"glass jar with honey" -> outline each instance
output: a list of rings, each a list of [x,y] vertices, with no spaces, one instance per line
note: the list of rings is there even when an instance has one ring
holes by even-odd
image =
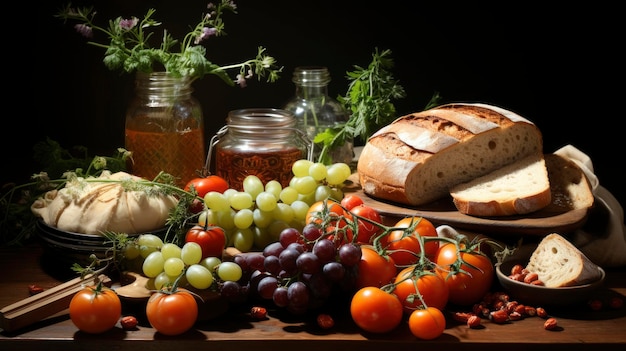
[[[127,108],[125,131],[125,148],[132,152],[132,162],[129,167],[133,174],[152,180],[162,171],[176,177],[177,185],[183,186],[192,179],[198,176],[198,171],[202,169],[205,159],[206,145],[204,141],[204,133],[203,112],[200,104],[192,95],[193,90],[190,78],[173,76],[165,72],[143,73],[138,71],[135,81],[135,96]]]
[[[256,175],[264,184],[272,180],[276,180],[286,187],[293,176],[292,165],[296,160],[312,158],[310,142],[302,132],[295,127],[296,122],[293,114],[286,110],[267,108],[251,108],[230,111],[227,118],[227,125],[221,128],[211,140],[205,167],[210,168],[210,160],[213,153],[215,158],[214,173],[228,181],[230,188],[242,191],[244,179],[249,175]]]

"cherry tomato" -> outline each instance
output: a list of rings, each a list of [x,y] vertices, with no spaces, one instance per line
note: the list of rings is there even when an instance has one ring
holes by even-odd
[[[358,221],[357,242],[367,244],[371,244],[372,238],[381,233],[384,230],[381,227],[376,225],[354,217]],[[369,206],[365,205],[359,205],[352,208],[350,212],[355,215],[368,219],[377,223],[382,224],[382,218],[379,212],[375,209]]]
[[[442,335],[445,329],[446,325],[445,317],[440,309],[433,307],[429,307],[425,309],[420,309],[413,311],[409,317],[409,328],[412,334],[416,337],[425,340],[432,340]]]
[[[362,253],[360,262],[358,264],[358,272],[356,284],[357,288],[370,287],[381,287],[391,282],[397,274],[397,269],[393,260],[393,259],[387,256],[382,256],[371,246],[363,245],[361,248]]]
[[[383,241],[383,245],[390,251],[389,254],[394,260],[397,265],[405,267],[414,264],[418,261],[421,254],[421,247],[419,237],[437,237],[438,235],[435,227],[430,221],[422,217],[406,217],[397,222],[393,227],[408,228],[414,228],[413,232],[406,232],[410,229],[391,231]],[[427,258],[433,258],[437,252],[439,245],[439,241],[431,241],[424,244],[424,252]]]
[[[449,295],[448,288],[443,278],[439,275],[434,273],[414,274],[415,266],[409,266],[400,271],[395,280],[395,288],[394,292],[403,304],[405,313],[410,314],[418,308],[433,307],[443,310],[447,304]],[[427,306],[423,306],[421,301],[418,296],[418,291]]]
[[[151,295],[146,305],[146,316],[151,326],[156,329],[159,333],[172,336],[181,334],[192,328],[196,321],[198,316],[198,306],[194,296],[187,291],[179,289],[174,292],[159,291]]]
[[[72,298],[70,302],[69,309],[70,318],[74,325],[80,330],[87,333],[96,334],[104,332],[113,328],[121,317],[122,309],[120,300],[118,296],[114,291],[99,284],[94,287],[86,287],[76,293]]]
[[[480,301],[490,289],[492,285],[494,277],[494,267],[489,257],[480,252],[477,246],[467,248],[466,244],[460,243],[460,258],[466,263],[460,264],[458,270],[452,269],[459,258],[457,254],[457,246],[452,243],[447,243],[441,246],[434,261],[438,265],[437,272],[445,279],[449,292],[449,302],[457,305],[468,306]]]
[[[331,223],[333,218],[339,219],[337,217],[345,216],[345,212],[339,203],[335,201],[331,200],[322,200],[316,202],[311,205],[307,211],[305,218],[305,223],[307,224],[313,222],[318,223],[322,223],[327,215],[328,216],[331,217]]]
[[[344,196],[340,203],[345,209],[349,211],[353,209],[355,207],[364,204],[363,200],[357,195],[353,194],[349,194]]]
[[[397,327],[401,322],[403,317],[403,310],[402,305],[396,295],[387,292],[377,287],[365,287],[357,291],[353,296],[351,302],[350,310],[352,318],[357,325],[363,330],[374,333],[385,333],[390,331]]]
[[[184,190],[189,192],[192,185],[195,189],[199,197],[203,198],[206,194],[211,191],[215,191],[221,193],[229,189],[229,185],[227,181],[223,178],[216,175],[210,175],[203,178],[195,178],[191,180],[185,185]]]
[[[185,237],[185,242],[196,242],[202,247],[202,258],[211,257],[216,257],[221,258],[226,245],[226,235],[224,231],[221,227],[213,226],[204,226],[196,225],[188,230]]]

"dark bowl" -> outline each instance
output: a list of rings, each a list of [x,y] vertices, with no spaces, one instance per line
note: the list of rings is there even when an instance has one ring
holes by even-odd
[[[502,263],[496,267],[496,275],[500,284],[507,292],[511,298],[521,303],[537,307],[549,306],[554,307],[560,307],[582,303],[587,301],[592,298],[597,289],[603,285],[605,277],[605,272],[602,268],[598,267],[601,273],[601,278],[596,281],[586,284],[566,287],[552,288],[534,285],[514,280],[508,277],[514,264],[520,264],[525,267],[537,245],[524,245],[516,250],[514,254],[504,259]]]

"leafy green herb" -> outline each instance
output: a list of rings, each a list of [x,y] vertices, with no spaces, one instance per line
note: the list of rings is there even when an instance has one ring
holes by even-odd
[[[106,49],[104,63],[111,70],[121,70],[127,73],[138,71],[146,73],[164,69],[174,76],[187,77],[194,80],[210,74],[216,75],[229,85],[237,84],[242,87],[246,87],[246,80],[256,75],[258,80],[267,75],[267,82],[273,82],[278,79],[283,67],[276,67],[276,60],[265,53],[265,48],[259,46],[256,57],[236,64],[220,66],[206,59],[206,48],[199,44],[212,36],[225,35],[225,25],[222,17],[225,12],[236,13],[237,6],[233,0],[222,0],[216,5],[210,2],[207,7],[209,12],[203,15],[199,23],[184,37],[178,52],[174,51],[177,43],[165,29],[163,32],[161,44],[158,48],[151,47],[150,40],[155,33],[147,30],[159,27],[162,23],[152,18],[156,9],[149,9],[141,21],[136,16],[129,19],[120,17],[110,20],[108,29],[97,25],[94,21],[96,13],[93,8],[73,8],[70,3],[55,16],[67,21],[72,20],[78,22],[74,27],[78,33],[89,39],[94,38],[94,31],[105,33],[111,42],[106,45],[89,40],[89,44]],[[232,69],[239,70],[234,81],[228,76],[227,71]]]
[[[338,100],[349,113],[350,117],[346,123],[320,133],[316,135],[314,142],[323,144],[319,159],[323,162],[328,160],[330,150],[345,143],[347,139],[355,139],[360,138],[362,142],[366,142],[373,132],[390,123],[397,118],[394,100],[406,97],[406,93],[404,89],[394,77],[391,71],[394,65],[390,49],[379,52],[377,48],[372,55],[372,62],[365,68],[355,65],[353,71],[347,72],[347,77],[350,82],[345,96],[339,96]],[[436,93],[431,99],[427,107],[436,105],[440,95]]]

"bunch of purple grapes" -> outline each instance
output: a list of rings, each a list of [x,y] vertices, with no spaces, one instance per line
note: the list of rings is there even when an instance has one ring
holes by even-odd
[[[358,244],[335,239],[334,235],[328,235],[315,223],[305,225],[301,232],[294,228],[287,228],[280,233],[278,241],[266,246],[262,253],[252,255],[248,254],[245,260],[248,267],[253,268],[249,280],[249,292],[261,299],[272,302],[278,307],[285,308],[293,314],[301,314],[307,311],[321,306],[335,294],[342,294],[354,292],[358,268],[361,257],[361,248]]]

